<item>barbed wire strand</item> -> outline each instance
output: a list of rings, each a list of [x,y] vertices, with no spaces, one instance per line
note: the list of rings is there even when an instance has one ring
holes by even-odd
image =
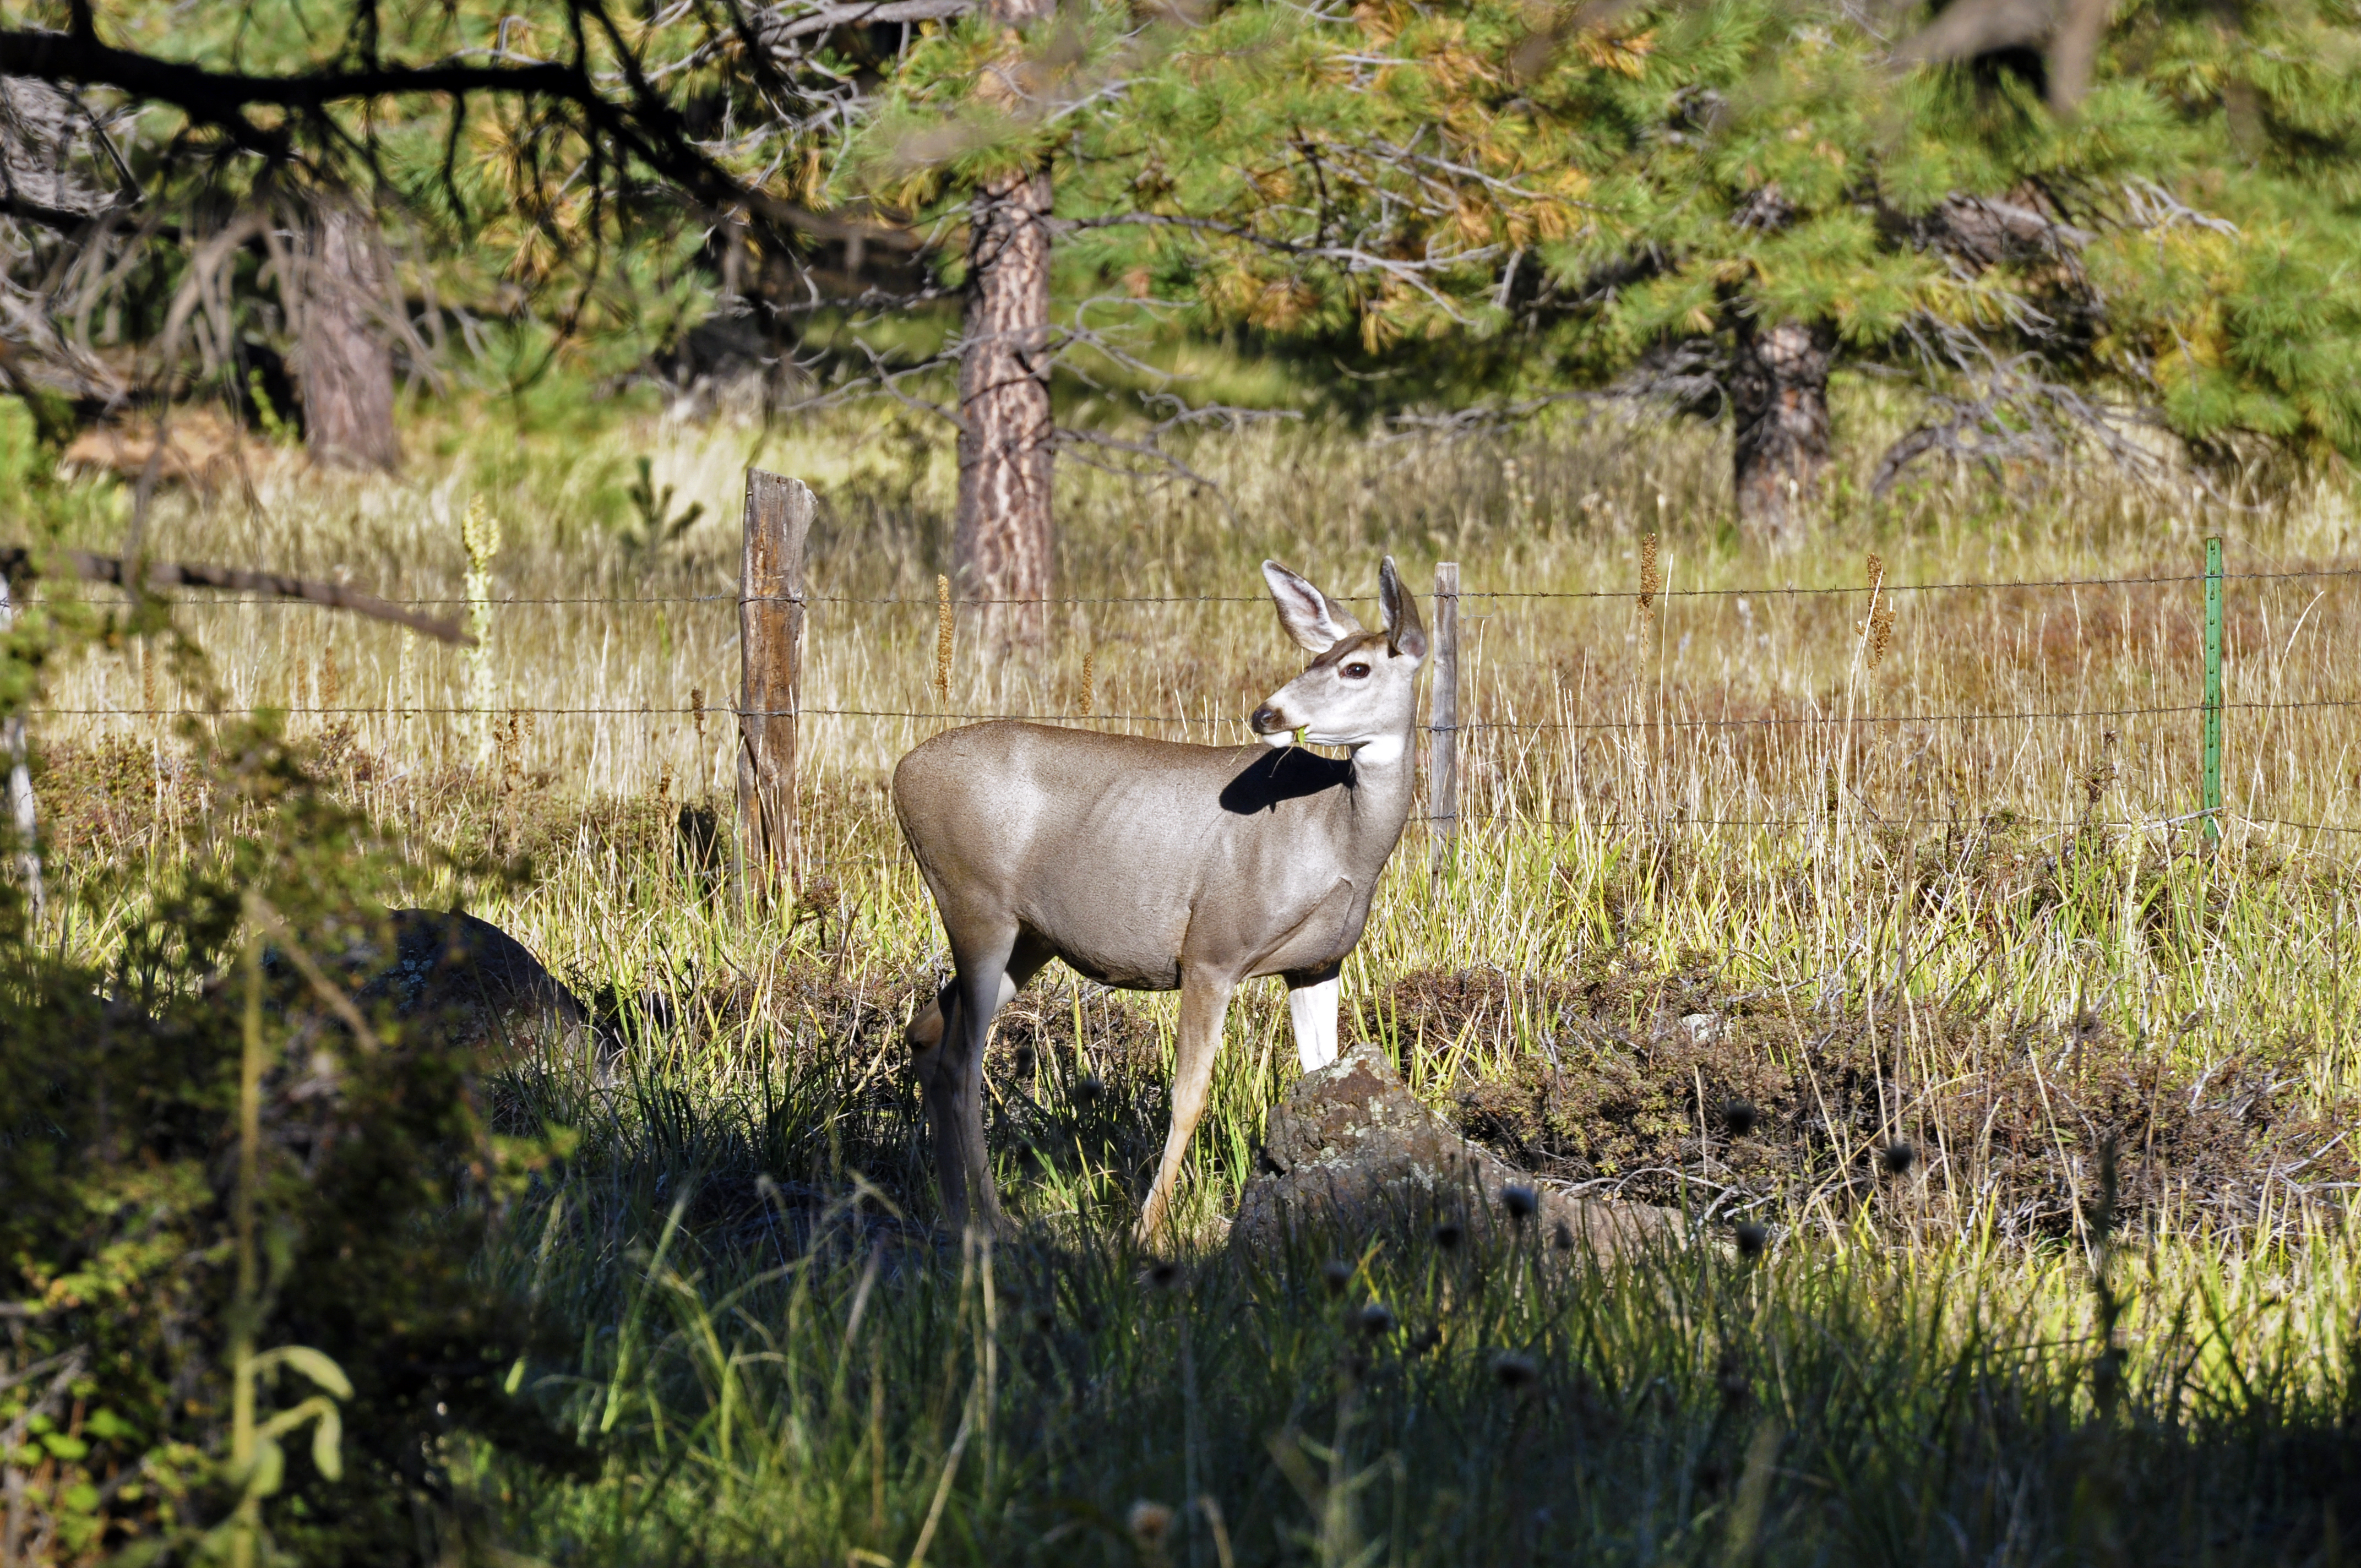
[[[1453,727],[1463,731],[1589,732],[1763,728],[2047,722],[2181,716],[2204,710],[2201,703],[2087,709],[1842,715],[1802,714],[1598,720],[1476,720]],[[124,708],[40,707],[26,710],[32,715],[115,718],[240,718],[270,711],[290,717],[401,718],[529,714],[538,717],[738,718],[740,710],[725,707],[642,706],[374,707],[260,706],[240,708]],[[1246,727],[1244,718],[1125,714],[1004,714],[939,710],[806,707],[744,711],[742,717],[958,722],[1005,720],[1058,724],[1132,724],[1182,728]],[[1459,598],[1555,602],[1857,595],[1871,592],[1866,585],[1805,587],[1785,585],[1665,590],[1462,590]],[[1882,585],[1882,593],[1997,592],[2183,585],[2205,581],[2202,572],[2108,577],[1949,581]],[[620,609],[693,604],[774,602],[770,595],[749,599],[731,592],[699,595],[530,597],[489,601],[490,608],[600,606]],[[1142,606],[1263,604],[1262,595],[1137,596],[963,598],[961,605]],[[1651,826],[1792,828],[1828,820],[1821,816],[1755,818],[1663,817]],[[2224,582],[2296,581],[2361,576],[2361,565],[2223,574]],[[939,608],[932,597],[810,595],[797,600],[805,605]],[[2224,713],[2361,707],[2361,697],[2224,704]],[[2339,834],[2361,832],[2360,827],[2233,814],[2240,821],[2301,831]],[[182,599],[183,606],[302,608],[310,601],[251,598]],[[2094,822],[2017,816],[2015,820],[2056,828],[2147,828],[2149,821]],[[1420,821],[1543,823],[1512,814],[1465,814]],[[1976,818],[1873,819],[1877,826],[1960,825]],[[419,609],[467,606],[466,598],[440,598],[389,601]],[[1374,595],[1334,595],[1338,602],[1368,602]]]
[[[697,707],[501,705],[481,708],[460,706],[309,706],[260,704],[244,708],[36,707],[24,710],[30,716],[151,718],[164,717],[244,718],[268,712],[294,717],[499,717],[514,714],[556,717],[623,717],[791,718],[982,722],[1005,721],[1062,725],[1127,723],[1180,727],[1246,726],[1246,718],[1122,714],[1007,713],[808,707],[790,709],[741,709],[724,704]],[[1880,714],[1774,715],[1741,718],[1692,717],[1585,721],[1533,720],[1470,721],[1446,728],[1459,731],[1587,732],[1748,728],[2052,721],[2176,716],[2202,712],[2205,704],[2185,704],[2090,709]],[[2361,707],[2361,697],[2224,703],[2224,712],[2265,712]]]
[[[1490,590],[1462,588],[1458,598],[1577,602],[1620,600],[1740,598],[1773,598],[1869,594],[1867,584],[1804,587],[1793,584],[1707,588],[1554,590]],[[2110,577],[1884,583],[1877,590],[1883,595],[1983,591],[1997,592],[2183,585],[2206,581],[2202,572]],[[1149,596],[959,597],[955,602],[963,607],[1036,605],[1068,607],[1268,604],[1268,595],[1205,595]],[[779,602],[775,595],[743,598],[733,591],[701,595],[615,597],[600,596],[520,597],[485,601],[493,609],[546,606],[654,607],[683,604]],[[2224,573],[2224,583],[2312,580],[2361,576],[2361,566],[2336,566],[2280,571]],[[807,605],[939,608],[935,597],[809,595],[786,599]],[[178,607],[330,608],[302,600],[249,598],[212,598],[178,600]],[[464,607],[474,602],[461,597],[387,600],[413,609]],[[1376,595],[1327,595],[1334,603],[1374,603]]]
[[[1857,807],[1844,814],[1872,828],[1905,828],[1938,826],[1965,828],[1989,825],[1995,817],[2005,816],[2012,823],[2070,830],[2103,828],[2121,830],[2184,827],[2212,814],[2203,811],[2166,818],[2086,818],[2036,816],[2007,809],[1973,815],[1892,817]],[[1789,828],[1831,825],[1840,814],[1825,812],[1814,815],[1749,818],[1699,817],[1675,813],[1657,818],[1591,817],[1587,825],[1599,829],[1689,828]],[[1564,819],[1545,821],[1532,816],[1513,813],[1460,813],[1455,816],[1412,817],[1421,823],[1500,823],[1570,830],[1576,825]],[[2361,827],[2306,822],[2252,815],[2225,808],[2222,814],[2227,821],[2335,834],[2361,833]]]

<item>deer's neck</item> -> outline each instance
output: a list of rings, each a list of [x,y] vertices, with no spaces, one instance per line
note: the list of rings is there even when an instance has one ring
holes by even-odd
[[[1400,731],[1382,736],[1356,749],[1352,753],[1353,788],[1343,792],[1338,809],[1350,819],[1345,825],[1355,861],[1367,861],[1366,869],[1372,876],[1391,853],[1408,819],[1413,794],[1413,731],[1407,726]]]

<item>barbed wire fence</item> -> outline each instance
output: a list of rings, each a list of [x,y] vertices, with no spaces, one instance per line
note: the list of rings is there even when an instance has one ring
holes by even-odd
[[[1433,836],[1437,862],[1455,852],[1462,826],[1549,822],[1548,814],[1461,809],[1462,737],[1657,733],[1822,732],[1847,736],[1890,728],[2194,719],[2212,737],[2202,778],[2187,781],[2196,810],[2136,817],[2015,816],[2015,820],[2047,828],[2191,828],[2213,839],[2229,820],[2329,836],[2361,832],[2361,825],[2233,812],[2221,805],[2219,729],[2227,716],[2361,707],[2361,696],[2224,701],[2220,693],[2223,596],[2236,586],[2361,578],[2361,565],[2227,572],[2214,548],[2204,572],[1886,582],[1878,568],[1865,585],[1669,587],[1655,580],[1651,547],[1639,587],[1551,590],[1461,587],[1455,562],[1439,566],[1433,593],[1433,666],[1425,745],[1423,822]],[[2200,700],[2067,707],[1730,713],[1658,712],[1643,718],[1506,718],[1485,714],[1461,677],[1461,620],[1556,605],[1631,603],[1652,620],[1659,607],[1677,601],[1795,602],[1865,597],[1869,610],[1855,632],[1866,644],[1883,604],[1908,596],[2048,594],[2203,586],[2207,607],[2203,655],[2210,676]],[[807,722],[964,723],[997,719],[1247,736],[1244,717],[1044,707],[992,709],[952,705],[947,681],[933,706],[806,705],[801,688],[807,616],[824,608],[950,612],[948,584],[935,595],[807,593],[804,555],[814,510],[813,494],[798,481],[749,470],[740,586],[728,593],[380,598],[247,571],[175,566],[150,585],[230,590],[190,604],[260,609],[305,607],[354,610],[453,641],[456,626],[437,613],[589,606],[621,612],[698,606],[736,608],[741,681],[737,702],[504,704],[499,712],[562,718],[724,720],[737,728],[737,872],[765,887],[794,875],[797,840],[796,776],[801,727]],[[294,703],[202,710],[219,718],[263,711],[324,719],[487,719],[473,702]],[[1090,612],[1266,604],[1259,594],[1114,594],[1008,600]],[[1674,808],[1658,813],[1655,827],[1776,829],[1827,823],[1831,812],[1725,816]],[[38,704],[28,718],[180,717],[187,707]],[[1879,828],[1960,824],[1960,817],[1883,814],[1861,805],[1855,817]],[[123,583],[121,565],[79,558],[83,579]],[[24,551],[0,553],[0,576],[14,568],[21,583],[31,564]],[[1340,595],[1340,603],[1367,604],[1372,596]]]

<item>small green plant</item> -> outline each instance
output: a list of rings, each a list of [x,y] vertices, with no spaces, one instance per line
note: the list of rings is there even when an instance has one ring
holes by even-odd
[[[247,388],[256,413],[256,417],[269,441],[275,444],[289,444],[293,441],[295,432],[280,413],[267,390],[261,369],[248,368],[247,376]]]
[[[705,513],[702,502],[693,502],[676,515],[671,511],[676,487],[666,483],[660,491],[653,485],[651,458],[642,455],[636,459],[637,481],[625,491],[639,516],[636,529],[626,530],[622,540],[630,554],[646,556],[678,543]]]
[[[268,1057],[264,1041],[261,953],[258,936],[248,936],[241,963],[245,996],[238,1097],[238,1157],[235,1203],[236,1294],[230,1310],[232,1398],[230,1455],[223,1477],[238,1497],[234,1509],[205,1538],[202,1554],[225,1556],[234,1568],[250,1568],[263,1541],[263,1502],[281,1491],[286,1474],[281,1437],[310,1422],[313,1430],[312,1457],[322,1478],[333,1482],[342,1477],[340,1399],[352,1398],[351,1381],[332,1358],[310,1347],[289,1345],[258,1353],[254,1342],[265,1305],[258,1251],[258,1206],[262,1149],[261,1102]],[[258,1384],[283,1365],[297,1371],[323,1390],[286,1410],[258,1420]]]
[[[338,1561],[432,1513],[453,1436],[514,1424],[500,1442],[566,1446],[498,1380],[518,1360],[541,1358],[523,1297],[471,1277],[473,1264],[545,1141],[493,1137],[473,1050],[433,1029],[407,1031],[347,998],[340,955],[383,920],[383,896],[402,863],[364,819],[327,799],[316,757],[267,717],[210,738],[183,735],[210,796],[199,826],[210,846],[147,881],[120,909],[119,942],[101,970],[60,944],[36,940],[13,879],[0,879],[0,1482],[10,1498],[7,1562],[193,1562]],[[96,886],[65,876],[60,892],[84,919]],[[288,1372],[311,1387],[281,1408],[269,1390]],[[290,1464],[283,1443],[309,1428],[309,1468]]]

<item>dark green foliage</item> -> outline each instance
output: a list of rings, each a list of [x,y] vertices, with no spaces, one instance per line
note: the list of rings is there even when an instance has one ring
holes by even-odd
[[[36,1407],[63,1444],[33,1476],[36,1533],[70,1559],[137,1541],[176,1552],[220,1519],[229,1500],[216,1475],[228,1422],[237,1090],[245,994],[235,958],[261,921],[306,951],[332,955],[378,916],[369,893],[388,869],[361,819],[326,800],[304,757],[266,719],[206,751],[218,850],[153,885],[109,972],[94,972],[27,943],[13,888],[0,912],[0,1282],[15,1371],[43,1362],[71,1376],[19,1383],[0,1394],[0,1421]],[[431,1033],[376,1027],[369,1044],[323,1022],[285,958],[269,964],[257,1204],[262,1293],[255,1343],[319,1351],[347,1375],[342,1480],[328,1482],[299,1458],[267,1516],[274,1535],[306,1562],[411,1562],[434,1541],[448,1436],[465,1431],[538,1462],[566,1463],[567,1446],[501,1387],[510,1368],[536,1341],[523,1301],[474,1277],[475,1262],[546,1146],[491,1136],[482,1111],[487,1064]],[[264,1414],[304,1397],[300,1378],[261,1395]]]
[[[1106,280],[1354,373],[1327,378],[1341,403],[1394,409],[1613,389],[1719,413],[1733,389],[1734,355],[1753,330],[1795,322],[1832,334],[1840,363],[1872,367],[1928,394],[1925,423],[1891,452],[1882,482],[1930,452],[2003,464],[2054,461],[2085,436],[2141,466],[2116,433],[2152,418],[2202,453],[2222,455],[2260,438],[2310,455],[2361,453],[2361,304],[2344,265],[2360,240],[2361,92],[2348,15],[2332,3],[2203,13],[2159,4],[2118,7],[2089,97],[2062,115],[2006,66],[1895,69],[1888,56],[1912,16],[1732,1],[1565,13],[1466,0],[1439,6],[1378,3],[1313,14],[1283,5],[1237,5],[1185,34],[1053,146],[1072,159],[1060,209],[1085,221],[1072,246]],[[943,96],[989,41],[960,34],[914,59],[914,100]]]

